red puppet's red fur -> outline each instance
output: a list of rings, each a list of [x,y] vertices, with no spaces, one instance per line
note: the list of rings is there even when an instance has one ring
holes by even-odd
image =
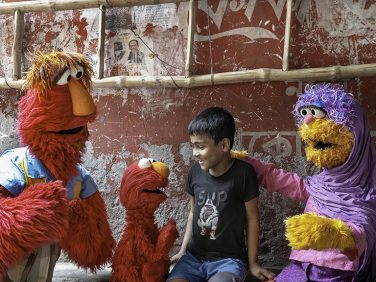
[[[84,200],[80,199],[71,200],[69,207],[69,227],[68,231],[60,243],[63,249],[65,249],[69,257],[81,267],[89,269],[94,272],[110,260],[115,243],[108,225],[105,210],[104,202],[98,191],[89,198]],[[82,242],[90,242],[90,244],[85,244]]]
[[[27,75],[25,84],[23,88],[24,92],[19,104],[18,131],[21,141],[31,153],[58,182],[43,183],[35,185],[24,186],[20,194],[14,197],[9,193],[2,193],[4,199],[0,198],[0,277],[10,266],[19,262],[28,255],[31,251],[36,250],[44,243],[58,242],[60,240],[69,257],[82,267],[94,271],[111,259],[114,245],[115,245],[108,222],[104,202],[94,185],[90,186],[94,193],[87,198],[81,198],[80,191],[71,201],[67,203],[67,191],[69,181],[80,173],[79,166],[89,135],[87,124],[95,119],[96,113],[94,102],[90,94],[91,78],[93,71],[87,59],[81,54],[65,52],[53,52],[49,54],[37,54],[30,71]],[[83,97],[84,103],[77,103],[77,97]]]
[[[158,189],[166,186],[168,174],[164,177],[151,168],[140,168],[137,163],[133,163],[125,172],[122,180],[120,197],[121,203],[126,207],[126,223],[122,237],[114,253],[111,282],[162,282],[168,272],[169,262],[168,255],[170,250],[178,236],[175,221],[171,220],[159,231],[154,221],[154,212],[158,207],[166,198],[165,193]]]
[[[0,198],[0,219],[0,277],[6,272],[8,268],[20,261],[37,247],[46,244],[58,241],[62,236],[67,228],[68,224],[67,218],[68,212],[68,202],[66,196],[66,189],[59,180],[54,182],[44,183],[34,185],[32,189],[28,189],[16,198],[4,197]]]
[[[85,117],[77,117],[72,114],[72,104],[67,86],[61,85],[49,90],[49,96],[38,99],[35,89],[28,90],[25,96],[20,100],[19,107],[18,130],[20,134],[21,143],[28,145],[33,154],[40,159],[53,175],[65,183],[73,176],[77,173],[76,165],[81,162],[81,155],[85,148],[85,142],[88,140],[89,134],[87,127],[87,123],[93,121],[95,117],[95,113]],[[83,127],[78,133],[72,134],[56,134],[65,130],[70,130]]]

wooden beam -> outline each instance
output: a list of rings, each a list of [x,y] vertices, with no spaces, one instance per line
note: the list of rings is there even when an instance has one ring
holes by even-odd
[[[99,28],[98,51],[98,61],[97,78],[101,80],[104,76],[104,60],[105,54],[104,56],[105,46],[105,29],[106,11],[106,7],[103,5],[100,6]]]
[[[14,14],[14,37],[12,50],[13,64],[13,79],[16,80],[21,79],[21,67],[22,61],[21,63],[22,49],[22,39],[24,27],[24,20],[23,13],[18,10],[16,10]]]
[[[282,70],[285,71],[289,70],[289,50],[290,44],[291,24],[292,4],[292,0],[287,0],[286,5],[286,18],[285,27],[284,46],[283,57],[282,61],[283,65],[282,66]]]
[[[192,88],[197,87],[212,86],[212,77],[213,79],[213,85],[219,85],[254,82],[271,82],[275,81],[292,82],[305,81],[303,82],[335,81],[356,78],[376,76],[376,64],[365,64],[361,65],[338,66],[318,68],[313,68],[285,71],[278,69],[258,69],[242,71],[199,75],[195,75],[188,78],[181,76],[122,76],[110,77],[97,80],[93,80],[93,88],[128,88],[135,87],[158,88],[162,87],[165,88]],[[15,81],[8,79],[0,78],[0,88],[15,88],[20,89],[24,81],[19,80]]]
[[[102,5],[106,7],[118,7],[133,6],[152,5],[168,3],[178,3],[183,2],[188,0],[53,0],[39,0],[37,1],[22,1],[6,3],[1,3],[0,8],[0,14],[11,14],[18,10],[23,13],[28,12],[46,12],[64,10],[73,10],[80,9],[97,8]]]
[[[187,47],[187,51],[185,69],[185,77],[190,77],[192,72],[192,67],[193,47],[194,42],[195,26],[195,2],[194,0],[190,0],[189,7],[189,22],[188,26]]]

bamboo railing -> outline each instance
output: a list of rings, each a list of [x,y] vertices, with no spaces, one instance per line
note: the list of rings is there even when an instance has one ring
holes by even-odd
[[[189,21],[185,69],[185,76],[124,76],[104,77],[105,20],[105,9],[111,7],[117,7],[147,5],[184,2],[184,0],[54,0],[41,0],[37,1],[25,1],[5,3],[1,3],[0,14],[14,14],[15,33],[12,52],[13,62],[13,78],[0,78],[0,88],[13,88],[20,89],[24,82],[21,78],[22,37],[24,21],[22,16],[26,12],[47,12],[63,10],[100,8],[98,54],[97,79],[93,79],[93,88],[100,88],[148,87],[152,88],[163,87],[175,87],[188,88],[259,81],[260,82],[283,81],[318,81],[341,80],[363,77],[376,76],[376,64],[366,64],[342,66],[336,66],[290,70],[288,62],[289,54],[292,7],[292,0],[286,0],[286,21],[282,65],[281,69],[264,68],[242,71],[196,75],[192,74],[192,63],[195,23],[195,0],[190,0],[189,7]]]
[[[66,10],[88,9],[93,8],[97,8],[102,5],[109,8],[112,7],[138,6],[147,5],[163,4],[168,3],[177,3],[186,1],[188,0],[54,0],[40,0],[38,1],[22,1],[6,3],[1,3],[0,8],[0,14],[13,14],[17,10],[21,12],[48,12]]]

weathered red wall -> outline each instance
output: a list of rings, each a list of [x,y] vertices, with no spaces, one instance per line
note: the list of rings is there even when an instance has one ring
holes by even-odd
[[[236,146],[250,151],[260,158],[275,162],[304,176],[313,172],[312,168],[305,162],[291,112],[297,94],[306,86],[303,82],[248,83],[188,89],[158,89],[144,88],[122,89],[96,89],[92,91],[99,111],[97,120],[90,126],[91,136],[84,162],[86,167],[92,172],[105,197],[114,233],[119,238],[124,222],[124,209],[119,205],[118,188],[123,171],[128,165],[144,156],[156,158],[166,162],[171,168],[170,184],[168,188],[169,199],[157,213],[157,221],[162,224],[170,217],[177,219],[179,231],[183,234],[187,212],[187,199],[184,193],[184,179],[189,166],[193,161],[186,128],[191,118],[208,106],[222,106],[231,111],[236,118],[237,132]],[[196,4],[196,34],[192,70],[193,74],[207,74],[211,72],[211,62],[214,73],[260,68],[272,68],[281,69],[282,64],[285,24],[285,0],[249,0],[234,1],[209,1],[209,8],[204,0]],[[372,1],[315,1],[294,1],[289,62],[291,69],[367,63],[375,63],[376,45],[376,4]],[[95,67],[97,62],[98,24],[98,9],[41,13],[26,13],[25,32],[23,44],[24,58],[23,70],[27,71],[31,54],[38,50],[50,50],[54,48],[80,52],[88,56]],[[183,75],[186,52],[188,2],[163,7],[162,11],[174,11],[166,17],[172,21],[137,21],[141,36],[161,59],[174,67],[166,65],[167,71],[157,58],[148,59],[151,66],[148,70],[148,75]],[[279,265],[286,262],[289,250],[283,236],[283,219],[290,215],[301,211],[302,205],[283,199],[277,195],[269,195],[263,190],[260,207],[262,222],[262,234],[260,252],[261,261],[267,265]],[[1,90],[0,91],[0,151],[19,145],[15,131],[17,90]],[[110,50],[120,31],[129,28],[133,23],[132,16],[141,10],[129,8],[112,8],[107,11],[106,74],[117,73]],[[374,96],[376,81],[373,77],[340,81],[360,100],[367,112],[373,128],[376,126],[376,100]],[[12,16],[0,15],[0,37],[4,39],[0,44],[0,76],[11,77],[13,28]],[[208,25],[208,11],[211,17]],[[211,42],[209,43],[209,26]]]

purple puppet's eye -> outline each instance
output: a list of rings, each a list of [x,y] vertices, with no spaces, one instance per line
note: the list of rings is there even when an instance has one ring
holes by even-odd
[[[302,117],[303,116],[304,117],[305,116],[309,113],[311,112],[310,108],[301,108],[299,111]]]
[[[322,118],[326,117],[326,115],[325,111],[322,110],[318,108],[311,108],[310,110],[312,115],[316,118]]]

